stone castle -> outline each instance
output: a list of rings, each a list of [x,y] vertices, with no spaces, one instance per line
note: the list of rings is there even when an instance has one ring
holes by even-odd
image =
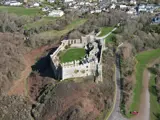
[[[99,77],[99,80],[102,80],[101,76],[102,72],[102,64],[101,62],[102,52],[105,46],[104,40],[102,39],[96,39],[95,35],[88,35],[84,37],[81,37],[81,39],[77,39],[65,40],[61,41],[61,44],[54,53],[50,55],[51,61],[51,65],[54,73],[55,79],[61,80],[78,77],[94,76]],[[72,48],[85,48],[86,52],[86,53],[85,57],[80,60],[70,61],[72,62],[61,63],[59,59],[59,54],[67,48],[69,47]]]

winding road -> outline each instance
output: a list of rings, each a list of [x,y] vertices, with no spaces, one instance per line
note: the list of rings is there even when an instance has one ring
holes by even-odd
[[[109,120],[128,120],[122,116],[120,112],[120,106],[119,108],[120,102],[121,91],[120,88],[120,57],[117,53],[116,58],[116,72],[115,70],[116,74],[116,89],[115,98],[116,96],[114,107],[113,105],[113,110],[111,114],[108,119]]]

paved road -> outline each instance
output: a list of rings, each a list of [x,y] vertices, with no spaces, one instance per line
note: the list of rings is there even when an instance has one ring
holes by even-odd
[[[114,104],[113,108],[114,106],[113,111],[108,119],[109,120],[128,120],[122,116],[120,112],[120,106],[119,108],[120,102],[120,95],[121,97],[120,93],[121,95],[120,88],[120,59],[119,55],[116,55],[116,97],[115,106]]]

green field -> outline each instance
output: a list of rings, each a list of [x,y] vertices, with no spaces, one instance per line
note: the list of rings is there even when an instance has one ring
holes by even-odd
[[[64,30],[56,31],[58,30],[53,30],[40,33],[39,35],[45,37],[50,37],[61,36],[66,34],[70,31],[77,28],[78,27],[86,22],[86,19],[80,19],[73,21],[73,22],[65,27]]]
[[[0,12],[3,12],[14,13],[18,15],[25,15],[32,16],[37,15],[42,13],[40,9],[36,8],[30,8],[18,7],[4,6],[0,6]]]
[[[33,28],[39,27],[47,24],[54,23],[55,22],[57,18],[53,18],[52,16],[52,18],[48,17],[43,17],[43,18],[35,22],[31,23],[28,24],[23,27],[27,30]]]
[[[105,38],[105,43],[109,43],[113,42],[112,39],[112,37],[116,34],[111,33],[108,37]]]
[[[156,75],[152,74],[149,84],[150,98],[150,120],[158,120],[156,116],[154,115],[159,114],[160,114],[160,105],[157,101],[156,89],[153,87],[156,85],[155,80],[155,76]]]
[[[113,27],[103,27],[102,26],[100,35],[97,36],[101,37],[107,34],[113,30]]]
[[[85,56],[85,49],[81,48],[69,48],[69,49],[65,51],[60,54],[60,59],[61,63],[70,62],[70,61],[79,60]]]
[[[143,52],[138,54],[139,55],[136,55],[137,64],[136,65],[136,84],[133,91],[133,96],[132,103],[130,107],[130,110],[128,112],[132,111],[136,110],[137,111],[139,110],[140,100],[141,93],[142,89],[142,85],[143,73],[144,69],[146,68],[148,63],[157,58],[160,57],[160,49],[155,49],[157,50],[152,50]],[[128,117],[132,117],[131,114],[128,113],[127,116]]]

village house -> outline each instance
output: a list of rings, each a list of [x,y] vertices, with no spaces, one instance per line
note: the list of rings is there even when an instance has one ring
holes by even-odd
[[[55,10],[51,11],[48,15],[48,16],[53,17],[62,17],[64,14],[65,13],[61,10]]]
[[[152,22],[156,24],[160,24],[160,13],[156,15],[152,20]]]
[[[115,9],[116,7],[117,6],[113,3],[110,7],[110,9]]]
[[[75,1],[73,0],[62,0],[62,2],[66,3],[73,2]]]
[[[54,0],[46,0],[50,3],[54,3],[56,1]]]
[[[4,5],[15,6],[19,6],[23,4],[17,1],[6,1],[5,0]]]
[[[37,2],[36,1],[33,5],[33,7],[39,7],[41,5]]]
[[[136,0],[130,0],[130,4],[132,5],[136,5],[137,4]]]

